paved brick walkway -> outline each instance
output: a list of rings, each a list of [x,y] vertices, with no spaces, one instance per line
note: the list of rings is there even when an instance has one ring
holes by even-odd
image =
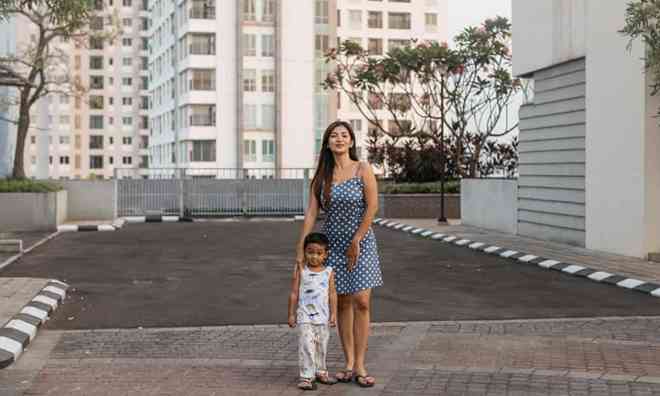
[[[435,219],[388,219],[398,222],[435,231],[458,236],[472,241],[487,243],[514,250],[520,251],[569,263],[582,264],[591,268],[628,276],[634,278],[651,282],[660,283],[660,263],[648,261],[626,256],[611,254],[563,244],[497,232],[474,227],[461,225],[460,221],[450,220],[450,225],[439,225]]]
[[[625,318],[389,323],[373,325],[368,361],[370,372],[378,378],[378,384],[374,389],[362,390],[354,384],[340,384],[330,387],[321,386],[316,394],[327,395],[655,395],[660,395],[660,317]],[[11,369],[0,372],[0,383],[4,383],[5,394],[62,395],[301,395],[294,385],[297,372],[296,332],[283,326],[228,326],[220,327],[114,330],[46,331],[36,350],[29,352]],[[330,344],[329,364],[333,371],[341,366],[341,354],[337,337],[333,333]],[[45,364],[35,365],[35,356],[48,354]]]

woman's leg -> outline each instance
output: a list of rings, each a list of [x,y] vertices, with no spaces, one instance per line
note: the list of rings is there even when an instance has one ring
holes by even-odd
[[[354,317],[355,367],[355,374],[363,376],[367,374],[365,363],[366,351],[367,352],[370,323],[370,301],[371,289],[367,289],[354,294],[353,295]],[[370,377],[362,381],[371,384],[375,381]]]
[[[353,332],[354,323],[352,295],[338,295],[337,307],[338,311],[337,318],[337,326],[346,362],[345,368],[348,370],[353,370],[355,359],[354,341]]]

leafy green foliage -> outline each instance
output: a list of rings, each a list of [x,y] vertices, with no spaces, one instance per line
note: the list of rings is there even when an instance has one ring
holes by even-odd
[[[389,194],[407,194],[430,193],[441,193],[441,184],[437,182],[427,183],[394,183],[382,182],[379,183],[380,191],[378,192]],[[445,193],[451,193],[453,194],[460,193],[460,181],[456,180],[450,180],[445,183]]]
[[[37,181],[29,179],[0,179],[0,193],[35,193],[54,192],[62,190],[62,187],[54,183],[43,181]]]
[[[409,44],[391,49],[385,54],[372,54],[355,42],[345,41],[336,49],[330,49],[325,60],[335,66],[321,85],[327,90],[339,90],[353,103],[369,124],[369,152],[371,161],[388,169],[388,173],[398,180],[425,182],[439,179],[444,169],[450,177],[472,177],[493,172],[496,162],[507,163],[515,168],[517,164],[516,145],[496,144],[496,139],[517,129],[517,124],[502,126],[502,119],[513,97],[524,89],[523,83],[511,76],[510,23],[506,18],[498,17],[486,20],[481,26],[467,28],[455,38],[455,47],[451,48],[445,43],[411,40]],[[503,158],[497,160],[486,158],[497,153]]]
[[[619,31],[630,38],[628,48],[630,49],[634,40],[641,39],[646,47],[645,65],[647,72],[652,76],[653,82],[651,86],[652,90],[652,95],[656,95],[660,90],[660,27],[658,23],[660,20],[660,0],[636,0],[628,3],[625,16],[625,27]]]

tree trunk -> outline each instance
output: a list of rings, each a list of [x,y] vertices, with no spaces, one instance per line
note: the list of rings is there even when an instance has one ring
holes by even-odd
[[[470,161],[469,176],[467,177],[473,178],[477,177],[477,171],[482,147],[481,143],[477,143],[475,147],[475,150],[473,155]]]
[[[22,179],[26,178],[24,167],[25,142],[27,137],[30,121],[29,108],[27,104],[27,100],[22,99],[19,110],[19,117],[17,127],[16,150],[15,152],[14,163],[12,178],[17,179]]]

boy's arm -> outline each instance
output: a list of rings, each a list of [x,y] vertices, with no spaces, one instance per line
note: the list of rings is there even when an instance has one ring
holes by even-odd
[[[296,311],[298,303],[300,279],[300,271],[294,271],[294,277],[293,275],[291,290],[289,295],[288,304],[288,323],[290,327],[295,327],[296,323]]]
[[[337,295],[335,285],[335,280],[334,271],[332,271],[330,275],[329,284],[329,295],[330,317],[330,326],[333,327],[336,325],[337,309]]]

